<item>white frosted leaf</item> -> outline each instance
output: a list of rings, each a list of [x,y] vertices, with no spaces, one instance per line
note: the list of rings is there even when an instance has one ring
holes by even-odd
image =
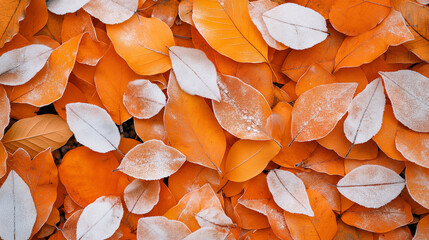
[[[139,119],[148,119],[158,114],[165,105],[166,101],[165,95],[162,91],[156,84],[152,83],[148,80],[142,79],[138,79],[128,83],[127,88],[125,92],[123,97],[123,101],[124,105],[130,114]]]
[[[203,210],[196,214],[195,217],[199,225],[204,228],[204,227],[217,228],[215,229],[222,228],[229,228],[234,226],[234,224],[230,218],[226,215],[224,211],[220,210],[219,208],[211,207]]]
[[[67,122],[76,139],[78,142],[96,152],[105,153],[117,149],[120,141],[120,133],[110,116],[105,110],[95,105],[84,103],[68,103],[66,107]]]
[[[220,101],[221,98],[219,89],[217,85],[217,75],[215,66],[207,57],[203,51],[196,49],[177,46],[173,46],[169,48],[169,53],[172,64],[172,67],[179,85],[182,90],[191,95],[196,95],[218,101]]]
[[[287,48],[287,47],[280,43],[275,40],[269,33],[266,25],[263,19],[263,13],[279,5],[277,3],[270,0],[259,0],[257,1],[253,1],[249,2],[249,7],[248,5],[249,12],[250,18],[251,16],[252,21],[256,26],[260,32],[261,32],[262,36],[269,46],[278,50],[283,50]]]
[[[0,56],[0,84],[11,86],[21,85],[27,82],[37,74],[44,66],[49,57],[52,53],[53,49],[47,46],[40,44],[33,44],[27,46],[9,51]]]
[[[267,176],[267,181],[269,189],[273,196],[273,198],[277,205],[287,212],[303,214],[312,217],[315,215],[311,207],[304,183],[296,176],[291,172],[282,170],[274,169],[269,172]]]
[[[176,149],[166,145],[161,140],[149,140],[132,148],[123,158],[117,170],[119,170],[132,177],[144,180],[156,180],[167,177],[176,172],[186,160],[186,156]]]
[[[29,187],[13,169],[7,177],[0,189],[0,238],[5,240],[14,239],[29,239],[35,222],[37,213]]]
[[[384,109],[386,100],[384,93],[384,89],[380,77],[367,85],[367,87],[352,100],[348,110],[348,115],[344,122],[344,133],[348,140],[354,144],[360,144],[368,141],[380,130],[382,123]]]
[[[94,201],[94,202],[85,207],[77,223],[76,235],[78,239],[84,240],[85,239],[91,240],[92,239],[106,239],[113,235],[118,228],[120,224],[124,212],[123,210],[122,203],[120,197],[116,196],[102,196]]]
[[[150,212],[154,206],[158,203],[159,199],[160,189],[160,185],[159,181],[147,181],[136,179],[126,187],[124,191],[124,200],[127,207],[130,212],[137,214],[144,214]]]
[[[116,24],[121,23],[129,19],[132,15],[136,13],[138,6],[139,0],[91,0],[82,8],[92,16],[98,19],[102,22],[106,24]]]
[[[263,14],[263,19],[271,36],[276,40],[293,49],[300,50],[309,48],[325,40],[328,35],[325,18],[317,12],[313,10],[294,3],[285,3],[274,8],[268,11]]]
[[[392,104],[394,114],[397,120],[409,128],[417,132],[429,132],[429,78],[417,72],[409,70],[400,70],[395,72],[379,72],[384,81],[387,94]]]
[[[47,0],[46,3],[48,10],[53,13],[59,15],[63,15],[67,13],[73,13],[77,11],[90,1],[91,0]]]
[[[181,240],[191,233],[188,227],[183,223],[179,221],[175,220],[170,220],[165,217],[161,216],[155,216],[153,217],[144,217],[139,219],[137,227],[137,239],[140,240],[150,239],[165,240]]]
[[[197,230],[186,237],[182,240],[199,240],[203,239],[214,240],[222,240],[227,239],[227,237],[229,233],[228,231],[220,231],[217,229],[208,227],[204,227]]]
[[[405,180],[392,170],[378,165],[364,165],[354,169],[341,179],[337,184],[337,188],[342,195],[354,202],[368,208],[378,208],[385,205],[397,197],[400,193],[405,185]]]

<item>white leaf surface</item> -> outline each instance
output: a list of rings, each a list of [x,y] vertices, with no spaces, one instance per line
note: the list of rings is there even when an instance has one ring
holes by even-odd
[[[84,103],[68,103],[66,107],[67,122],[76,139],[78,142],[96,152],[105,153],[117,149],[120,141],[120,133],[110,116],[105,110],[95,105]]]
[[[136,179],[128,185],[124,191],[124,200],[128,210],[133,213],[138,214],[144,214],[150,212],[154,206],[158,203],[159,199],[160,189],[160,185],[159,181],[147,181]]]
[[[91,0],[82,8],[92,16],[98,19],[102,22],[106,24],[116,24],[121,23],[129,19],[132,15],[136,13],[138,6],[139,0]]]
[[[328,35],[327,30],[326,22],[322,15],[313,10],[294,3],[285,3],[274,8],[268,11],[263,14],[263,19],[271,36],[276,40],[293,49],[300,50],[309,48],[325,40]]]
[[[162,91],[156,84],[152,83],[149,80],[141,79],[128,82],[127,89],[124,94],[123,101],[124,105],[130,114],[139,119],[148,119],[154,116],[159,113],[166,103],[166,99],[165,95]]]
[[[182,240],[199,240],[203,239],[212,240],[223,240],[227,239],[228,233],[229,235],[228,231],[220,231],[217,229],[208,227],[204,227],[197,230],[186,237]]]
[[[14,239],[29,239],[31,234],[34,223],[35,223],[37,214],[35,206],[29,187],[15,171],[11,170],[8,176],[0,189],[0,238],[5,240]]]
[[[217,84],[217,75],[215,66],[207,57],[203,51],[196,49],[177,46],[173,46],[169,48],[169,53],[172,64],[172,67],[179,85],[183,91],[191,95],[196,95],[218,101],[221,99],[219,88]]]
[[[73,13],[82,8],[85,4],[89,2],[91,0],[47,0],[46,3],[48,10],[53,13],[59,15],[63,15],[67,13]]]
[[[86,239],[90,240],[97,239],[106,239],[113,235],[119,226],[124,212],[122,206],[120,197],[114,196],[107,197],[103,196],[96,200],[92,203],[85,207],[77,223],[76,235],[78,239],[82,240]]]
[[[9,51],[0,56],[0,84],[11,86],[15,86],[23,84],[27,82],[32,78],[43,68],[47,61],[53,50],[53,49],[47,46],[40,44],[33,44],[27,46]]]
[[[364,165],[354,169],[341,179],[337,184],[337,188],[342,195],[354,202],[368,208],[378,208],[385,205],[397,197],[400,193],[405,185],[405,180],[392,170],[378,165]]]
[[[159,140],[149,140],[132,148],[123,158],[117,170],[119,170],[132,177],[144,180],[158,180],[169,176],[177,171],[183,164],[186,160],[186,156],[176,149],[165,144]]]
[[[366,85],[368,86],[353,99],[348,111],[348,115],[344,122],[344,132],[347,139],[354,144],[360,144],[368,141],[380,130],[382,123],[386,99],[384,94],[384,90],[381,79],[379,78]]]
[[[267,181],[269,189],[273,196],[273,198],[277,205],[287,212],[303,214],[312,217],[315,215],[311,207],[304,183],[296,176],[291,172],[282,170],[274,169],[269,172],[267,176]]]
[[[394,114],[397,120],[409,128],[417,132],[429,132],[429,78],[417,72],[409,70],[400,70],[395,72],[379,72],[384,81],[385,88],[392,105]]]
[[[253,22],[261,33],[264,39],[270,47],[274,48],[277,50],[283,50],[287,48],[287,47],[280,43],[275,40],[269,33],[266,25],[263,19],[263,13],[274,8],[279,5],[277,3],[270,0],[256,0],[258,1],[253,1],[249,2],[249,7],[248,5],[249,13],[249,14]]]
[[[165,217],[161,216],[156,216],[152,217],[144,217],[139,219],[137,229],[137,240],[155,239],[160,240],[181,240],[191,233],[188,227],[183,223],[179,221],[175,220],[170,220]]]
[[[204,228],[205,227],[215,228],[216,229],[229,228],[234,226],[234,224],[230,218],[226,215],[224,211],[220,210],[219,208],[211,207],[206,209],[205,209],[196,214],[195,217],[199,225]]]

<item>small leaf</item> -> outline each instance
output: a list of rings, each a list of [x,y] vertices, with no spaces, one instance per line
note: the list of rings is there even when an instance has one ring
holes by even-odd
[[[173,69],[178,83],[182,90],[191,95],[196,95],[215,100],[219,102],[221,97],[217,83],[217,76],[216,69],[214,65],[201,50],[176,46],[169,47],[169,53],[171,60]]]
[[[12,50],[0,56],[0,84],[11,86],[21,85],[27,82],[39,72],[43,67],[51,54],[53,49],[47,46],[40,44],[33,44],[21,48]]]
[[[22,179],[14,170],[12,170],[1,187],[0,190],[0,212],[1,210],[0,219],[0,237],[3,239],[29,239],[32,231],[33,226],[36,220],[36,210],[30,190],[26,183]]]
[[[268,11],[263,14],[263,19],[271,36],[276,40],[293,49],[300,50],[310,48],[319,43],[325,40],[328,35],[326,23],[325,19],[317,12],[313,10],[294,3],[285,3],[274,8]]]
[[[76,234],[77,239],[106,239],[113,235],[119,226],[124,212],[122,207],[122,203],[120,197],[113,196],[109,197],[104,196],[99,198],[92,203],[85,207],[77,223]]]
[[[131,213],[140,214],[145,214],[151,211],[152,208],[158,203],[159,199],[160,189],[160,185],[159,181],[147,181],[136,179],[126,187],[124,191],[124,200],[126,205],[128,209]]]
[[[269,189],[273,196],[274,201],[284,210],[291,213],[297,213],[306,215],[314,218],[314,213],[310,204],[308,196],[303,182],[291,172],[282,170],[274,169],[269,172],[267,176],[267,180]]]
[[[210,239],[227,239],[229,232],[225,231],[220,231],[217,229],[209,227],[203,227],[190,234],[183,239],[184,240],[191,240]]]
[[[368,208],[378,208],[387,204],[399,195],[405,185],[405,180],[393,171],[385,167],[374,165],[365,165],[354,169],[338,182],[337,187],[341,194],[358,204]]]
[[[395,141],[397,150],[408,160],[417,164],[423,167],[429,168],[429,150],[428,152],[429,144],[429,133],[421,133],[413,131],[402,126],[397,129]]]
[[[46,4],[49,11],[57,15],[63,15],[67,13],[73,13],[77,11],[90,1],[91,0],[72,0],[74,1],[66,0],[48,0]]]
[[[25,11],[29,4],[30,4],[31,0],[12,0],[5,2],[1,2],[2,16],[0,19],[0,48],[4,47],[4,44],[8,42],[18,33],[19,27],[19,22],[24,19],[25,15]]]
[[[2,140],[3,144],[9,151],[14,152],[19,148],[23,148],[29,153],[32,158],[40,152],[48,148],[54,150],[64,145],[73,134],[70,130],[67,124],[63,119],[56,115],[50,114],[45,114],[29,118],[22,119],[17,122],[7,131]]]
[[[127,20],[136,13],[139,4],[139,0],[123,0],[119,1],[111,0],[92,0],[83,6],[83,9],[94,17],[98,19],[102,22],[106,24],[116,24],[121,23]]]
[[[138,145],[128,152],[123,159],[118,169],[128,175],[143,180],[157,180],[169,176],[178,170],[186,160],[186,156],[174,148],[166,145],[161,140],[150,140]]]
[[[152,239],[156,239],[183,240],[186,236],[190,234],[191,232],[187,226],[183,223],[179,221],[175,220],[170,220],[165,217],[161,216],[156,216],[152,217],[143,217],[138,220],[137,233],[137,240]]]
[[[139,79],[128,83],[127,88],[125,92],[123,97],[123,101],[124,105],[130,114],[139,119],[148,119],[153,117],[159,113],[166,104],[166,98],[164,94],[160,88],[156,84],[152,83],[148,80],[143,79]]]
[[[97,152],[104,153],[117,149],[119,145],[120,139],[119,131],[107,112],[103,109],[95,105],[84,103],[71,103],[66,105],[67,122],[71,130],[75,135],[77,141],[83,145],[88,147]]]
[[[230,228],[235,226],[231,219],[228,217],[222,209],[211,207],[212,208],[208,208],[201,211],[195,215],[199,225],[203,228],[206,227],[214,228],[218,230],[218,231],[227,230]]]
[[[409,70],[400,70],[395,72],[379,72],[384,81],[385,87],[390,100],[391,100],[394,114],[398,121],[399,121],[406,126],[411,129],[418,132],[429,132],[429,92],[426,90],[429,89],[429,78],[417,72]]]
[[[2,113],[0,116],[0,139],[4,138],[3,137],[4,132],[5,128],[9,125],[9,119],[11,110],[11,106],[8,99],[7,94],[3,86],[0,86],[0,112]]]
[[[348,109],[348,115],[344,122],[344,133],[348,140],[353,144],[360,144],[368,141],[380,130],[382,123],[383,113],[386,101],[384,93],[384,89],[380,77],[367,85],[367,87],[353,99]]]
[[[352,100],[353,95],[358,85],[357,83],[332,83],[315,87],[305,92],[296,100],[292,113],[292,129],[291,134],[294,140],[300,142],[313,140],[322,138],[329,134],[334,128],[337,123],[346,112]]]
[[[409,193],[413,199],[425,208],[429,208],[429,187],[427,184],[429,181],[429,169],[420,166],[410,162],[406,162],[406,172],[405,170],[406,185]]]

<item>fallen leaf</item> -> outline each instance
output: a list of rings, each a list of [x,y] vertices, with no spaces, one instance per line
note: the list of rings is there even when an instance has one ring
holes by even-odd
[[[116,126],[106,111],[103,109],[94,105],[85,103],[71,103],[66,105],[67,118],[67,122],[71,130],[75,135],[77,141],[95,151],[103,153],[118,149],[120,138],[119,132]]]
[[[429,205],[429,194],[428,187],[426,184],[429,178],[429,172],[428,168],[425,168],[411,162],[407,162],[406,165],[405,176],[407,189],[412,198],[421,205],[427,209]]]
[[[30,4],[30,0],[23,0],[25,1],[17,0],[11,0],[13,1],[2,2],[0,5],[0,9],[3,9],[2,13],[2,17],[0,19],[0,31],[1,35],[0,40],[0,49],[8,42],[18,33],[19,27],[19,22],[23,20],[25,16],[25,11],[29,4]]]
[[[263,19],[267,27],[269,34],[276,40],[293,49],[300,50],[309,48],[325,40],[328,35],[325,19],[317,12],[311,9],[292,3],[284,3],[268,11],[263,14]]]
[[[421,133],[410,130],[404,127],[400,126],[397,130],[395,139],[396,147],[401,154],[408,160],[417,164],[424,167],[429,168],[429,153],[427,150],[429,146],[429,133]]]
[[[187,226],[181,222],[176,220],[170,220],[165,217],[161,216],[156,216],[154,217],[148,217],[140,218],[138,222],[137,235],[137,240],[150,239],[162,239],[181,240],[191,233],[191,232]]]
[[[106,24],[118,24],[123,22],[127,20],[133,16],[137,12],[138,4],[138,0],[123,0],[119,1],[111,0],[91,0],[83,6],[83,9],[94,17],[98,19],[102,22]]]
[[[46,3],[49,11],[55,14],[59,15],[63,15],[67,13],[71,13],[75,12],[81,8],[91,0],[78,0],[74,1],[62,0],[50,0]]]

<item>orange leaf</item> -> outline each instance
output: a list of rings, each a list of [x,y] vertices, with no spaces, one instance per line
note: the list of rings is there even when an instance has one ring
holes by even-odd
[[[0,31],[1,35],[0,40],[0,48],[4,46],[4,44],[8,42],[18,33],[19,27],[19,22],[24,19],[25,15],[25,11],[31,1],[27,0],[22,1],[20,0],[11,0],[13,1],[2,2],[0,5],[0,9],[2,9],[2,15],[0,19]]]
[[[415,132],[404,127],[400,126],[397,130],[395,139],[396,147],[406,159],[428,169],[429,165],[429,152],[427,151],[429,143],[429,133],[421,133]]]

